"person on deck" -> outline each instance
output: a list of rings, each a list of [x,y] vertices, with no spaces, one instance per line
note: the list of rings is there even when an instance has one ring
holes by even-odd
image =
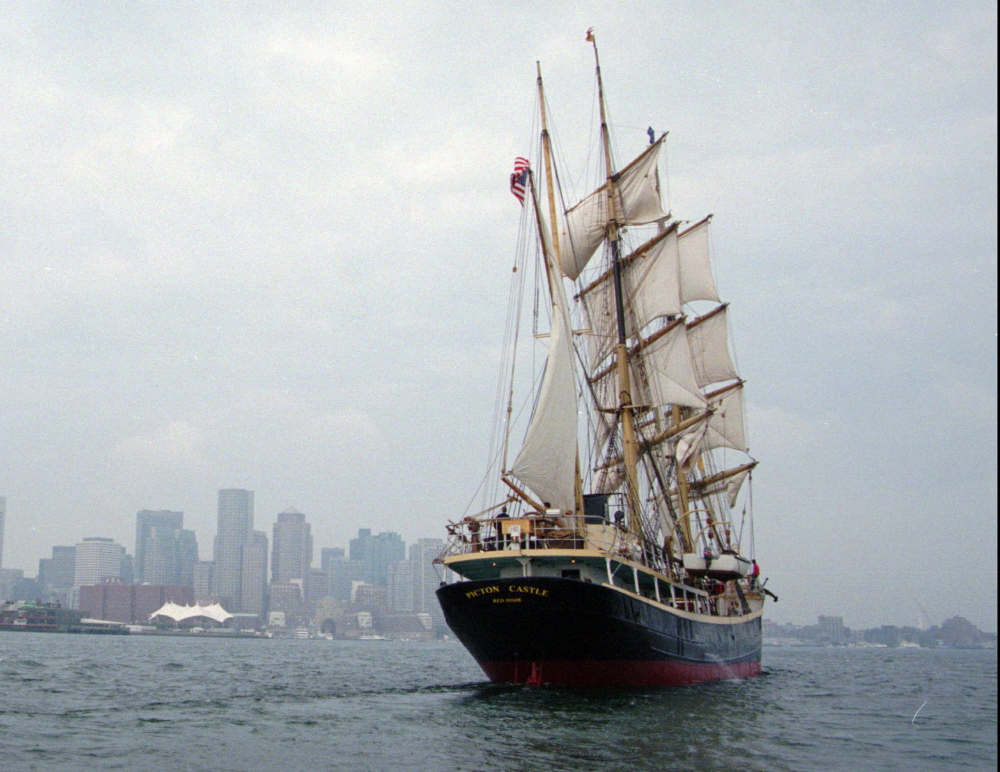
[[[758,587],[760,572],[760,568],[755,559],[752,559],[752,564],[750,578],[750,585],[751,589],[756,590]]]
[[[502,550],[506,549],[506,540],[503,533],[501,520],[509,517],[505,507],[503,507],[496,517],[494,525],[495,529],[495,534],[496,550]]]

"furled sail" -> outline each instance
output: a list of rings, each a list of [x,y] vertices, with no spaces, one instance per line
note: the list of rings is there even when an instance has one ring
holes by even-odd
[[[578,277],[606,236],[609,219],[607,182],[566,212],[565,225],[560,237],[560,265],[564,274],[573,281]],[[662,209],[655,171],[663,142],[662,138],[647,148],[615,177],[615,188],[617,192],[616,211],[620,225],[635,225],[652,223],[665,218],[666,214]]]
[[[542,229],[553,311],[549,353],[538,400],[521,450],[509,471],[524,483],[545,503],[562,510],[573,510],[575,506],[574,486],[576,477],[578,412],[571,324],[561,277],[556,267],[547,233]]]

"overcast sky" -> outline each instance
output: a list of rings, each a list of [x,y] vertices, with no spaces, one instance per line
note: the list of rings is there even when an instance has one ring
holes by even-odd
[[[87,536],[113,536],[132,550],[138,509],[181,509],[210,560],[218,488],[239,486],[256,492],[256,527],[269,533],[277,513],[290,506],[307,513],[318,546],[346,546],[358,527],[398,531],[406,540],[443,535],[444,521],[461,517],[484,472],[508,281],[520,209],[506,187],[512,159],[531,152],[536,59],[542,63],[556,136],[570,161],[582,168],[593,134],[593,66],[584,30],[595,25],[614,131],[623,158],[643,146],[646,126],[669,131],[666,165],[674,214],[691,220],[712,212],[719,290],[729,301],[755,456],[756,553],[781,602],[767,613],[779,621],[814,622],[817,614],[842,614],[851,627],[917,623],[922,605],[933,624],[957,613],[995,631],[997,590],[996,11],[994,2],[643,3],[548,3],[1,3],[0,28],[0,494],[8,497],[4,565],[36,573],[39,558]]]

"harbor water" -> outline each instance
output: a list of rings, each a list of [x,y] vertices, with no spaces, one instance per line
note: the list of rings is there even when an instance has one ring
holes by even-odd
[[[764,647],[765,674],[758,678],[667,690],[580,690],[490,685],[459,643],[356,642],[317,640],[245,640],[0,633],[0,768],[7,770],[571,770],[988,770],[997,766],[997,662],[996,651]]]

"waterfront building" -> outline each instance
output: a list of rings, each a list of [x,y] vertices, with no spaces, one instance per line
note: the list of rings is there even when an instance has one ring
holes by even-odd
[[[194,603],[192,587],[188,586],[139,585],[127,584],[120,580],[106,579],[99,584],[81,587],[79,591],[79,608],[89,618],[131,624],[146,624],[154,612],[166,603],[170,602],[185,605]]]
[[[239,604],[234,606],[234,611],[253,614],[264,615],[267,609],[268,538],[264,531],[253,531],[250,536],[244,549],[241,582],[241,595]]]
[[[269,590],[269,601],[268,608],[270,613],[283,613],[286,624],[292,626],[300,624],[304,618],[305,613],[303,601],[303,583],[300,578],[283,582],[272,580]]]
[[[213,593],[221,598],[228,599],[229,605],[233,610],[242,610],[242,580],[244,569],[244,551],[252,536],[254,513],[254,495],[252,491],[240,489],[221,489],[218,494],[217,534],[214,541],[214,577]]]
[[[168,601],[151,615],[150,621],[159,626],[191,629],[195,627],[206,629],[230,628],[234,627],[235,615],[226,611],[220,604],[215,604],[205,607],[197,605],[193,606],[182,606]]]
[[[365,611],[377,616],[388,612],[388,597],[387,588],[383,586],[376,586],[365,584],[355,584],[352,601],[355,608]]]
[[[373,536],[370,529],[359,529],[358,538],[350,540],[350,560],[360,562],[364,565],[362,580],[367,584],[385,588],[389,582],[389,566],[405,559],[405,544],[396,532],[383,532]]]

